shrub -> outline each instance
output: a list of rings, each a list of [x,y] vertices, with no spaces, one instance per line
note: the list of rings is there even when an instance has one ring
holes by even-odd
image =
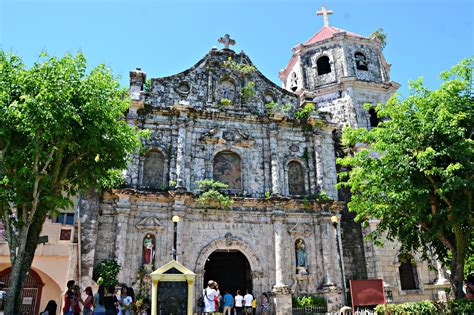
[[[295,307],[308,307],[312,306],[317,307],[327,307],[327,303],[326,300],[322,297],[311,295],[302,295],[300,296],[293,296],[292,299],[292,306]]]
[[[232,101],[231,100],[226,98],[222,98],[221,100],[220,98],[220,105],[227,106],[231,105],[232,103]]]
[[[213,202],[218,203],[220,208],[227,208],[233,204],[233,200],[228,196],[224,193],[220,191],[228,188],[228,185],[224,183],[210,179],[205,179],[197,182],[198,188],[202,192],[198,199],[197,198],[197,202],[201,204],[209,204]]]
[[[94,271],[95,276],[94,278],[97,282],[106,286],[112,285],[116,285],[118,281],[117,281],[116,277],[122,267],[116,261],[112,259],[108,260],[104,260],[97,265]]]
[[[241,89],[240,94],[241,96],[243,101],[246,102],[250,101],[253,96],[255,94],[254,85],[255,87],[255,83],[252,81],[250,81]]]
[[[399,315],[405,314],[430,315],[434,315],[439,314],[434,304],[430,301],[425,300],[425,301],[414,302],[410,302],[399,304],[389,304],[388,309],[390,314],[401,314]],[[375,309],[375,314],[385,315],[385,305],[377,305]]]
[[[310,114],[314,111],[315,107],[314,103],[307,103],[295,113],[295,118],[303,120],[307,120],[310,116]]]

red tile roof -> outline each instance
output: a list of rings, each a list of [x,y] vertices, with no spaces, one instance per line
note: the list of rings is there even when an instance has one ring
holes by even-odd
[[[333,26],[323,26],[320,30],[304,43],[304,45],[309,45],[314,43],[320,41],[330,38],[336,33],[338,33],[345,32],[347,35],[362,38],[368,38],[361,35],[354,33],[346,31],[342,29],[337,28]]]
[[[367,37],[354,33],[332,26],[323,26],[320,30],[304,43],[303,45],[310,45],[317,42],[322,41],[326,39],[331,38],[334,34],[344,32],[350,36],[362,38],[367,38]],[[297,58],[295,53],[290,60],[290,61],[282,71],[280,71],[280,79],[281,79],[288,74],[288,70],[293,66]]]

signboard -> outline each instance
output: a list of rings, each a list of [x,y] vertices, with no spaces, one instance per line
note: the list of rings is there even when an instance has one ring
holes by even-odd
[[[32,305],[33,301],[33,297],[23,297],[22,301],[22,305]]]
[[[352,304],[353,308],[360,306],[377,305],[382,304],[386,304],[386,301],[384,292],[383,279],[372,279],[370,280],[350,280],[350,288],[352,300]]]
[[[187,294],[188,296],[187,283],[184,281],[170,282],[160,281],[158,284],[158,291],[157,298],[158,314],[168,315],[187,315]]]

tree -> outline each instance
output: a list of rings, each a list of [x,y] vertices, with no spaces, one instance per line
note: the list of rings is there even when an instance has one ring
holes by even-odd
[[[474,125],[473,96],[471,92],[473,58],[462,61],[448,72],[442,72],[441,77],[444,81],[438,90],[432,91],[423,86],[421,79],[410,84],[410,94],[406,99],[392,98],[384,105],[380,104],[376,107],[377,114],[382,120],[378,126],[370,130],[362,129],[344,129],[343,143],[352,149],[358,142],[366,144],[338,161],[346,170],[339,174],[342,181],[338,186],[351,188],[352,198],[348,205],[350,210],[356,212],[356,220],[367,221],[370,217],[380,220],[377,229],[369,237],[374,240],[386,238],[399,241],[404,252],[422,252],[424,259],[433,254],[446,266],[450,266],[452,291],[458,298],[463,296],[463,270],[466,258],[473,255],[474,249],[472,240],[474,221],[472,204],[474,183],[473,162],[473,131]]]
[[[19,57],[0,52],[0,216],[6,231],[12,268],[5,310],[5,314],[19,314],[20,295],[26,275],[31,265],[41,229],[47,214],[72,205],[70,197],[92,187],[106,187],[118,183],[127,164],[128,158],[141,144],[140,134],[122,118],[129,105],[129,101],[126,90],[121,88],[110,70],[101,65],[88,72],[85,57],[80,53],[75,56],[67,55],[61,58],[50,57],[43,53],[31,68],[27,69]]]
[[[380,43],[381,50],[383,50],[385,47],[387,43],[387,33],[382,29],[384,28],[379,28],[370,34],[370,38],[376,38]]]

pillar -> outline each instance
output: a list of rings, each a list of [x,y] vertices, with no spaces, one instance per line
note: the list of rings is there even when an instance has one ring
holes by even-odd
[[[118,263],[122,267],[118,275],[119,281],[123,282],[127,282],[125,278],[125,272],[124,267],[127,265],[126,260],[127,247],[128,231],[128,222],[130,207],[129,197],[125,195],[121,195],[117,201],[116,215],[115,219],[116,225],[115,255]]]
[[[333,242],[333,237],[330,237],[333,235],[332,226],[330,222],[328,217],[323,217],[321,223],[321,235],[323,263],[324,269],[324,282],[323,286],[327,286],[327,287],[335,285],[331,270],[333,269],[335,265],[333,260],[333,256],[331,242]]]
[[[274,221],[275,254],[275,285],[273,288],[274,300],[276,311],[276,315],[284,315],[291,314],[292,312],[291,290],[284,282],[284,261],[287,259],[284,254],[284,249],[285,245],[284,238],[286,231],[283,223],[285,215],[284,211],[276,210],[273,215]]]
[[[176,189],[186,189],[185,176],[185,164],[186,158],[185,160],[186,154],[185,149],[186,127],[184,121],[179,121],[177,144],[176,163],[176,177],[177,175],[176,184]]]
[[[271,131],[270,132],[270,142],[271,164],[271,175],[272,191],[272,195],[277,196],[281,195],[280,182],[280,176],[279,172],[280,166],[278,156],[278,146],[277,135],[278,135],[277,131],[273,130]]]
[[[152,315],[157,315],[157,302],[156,304],[157,299],[158,281],[159,280],[152,280],[152,311]]]

